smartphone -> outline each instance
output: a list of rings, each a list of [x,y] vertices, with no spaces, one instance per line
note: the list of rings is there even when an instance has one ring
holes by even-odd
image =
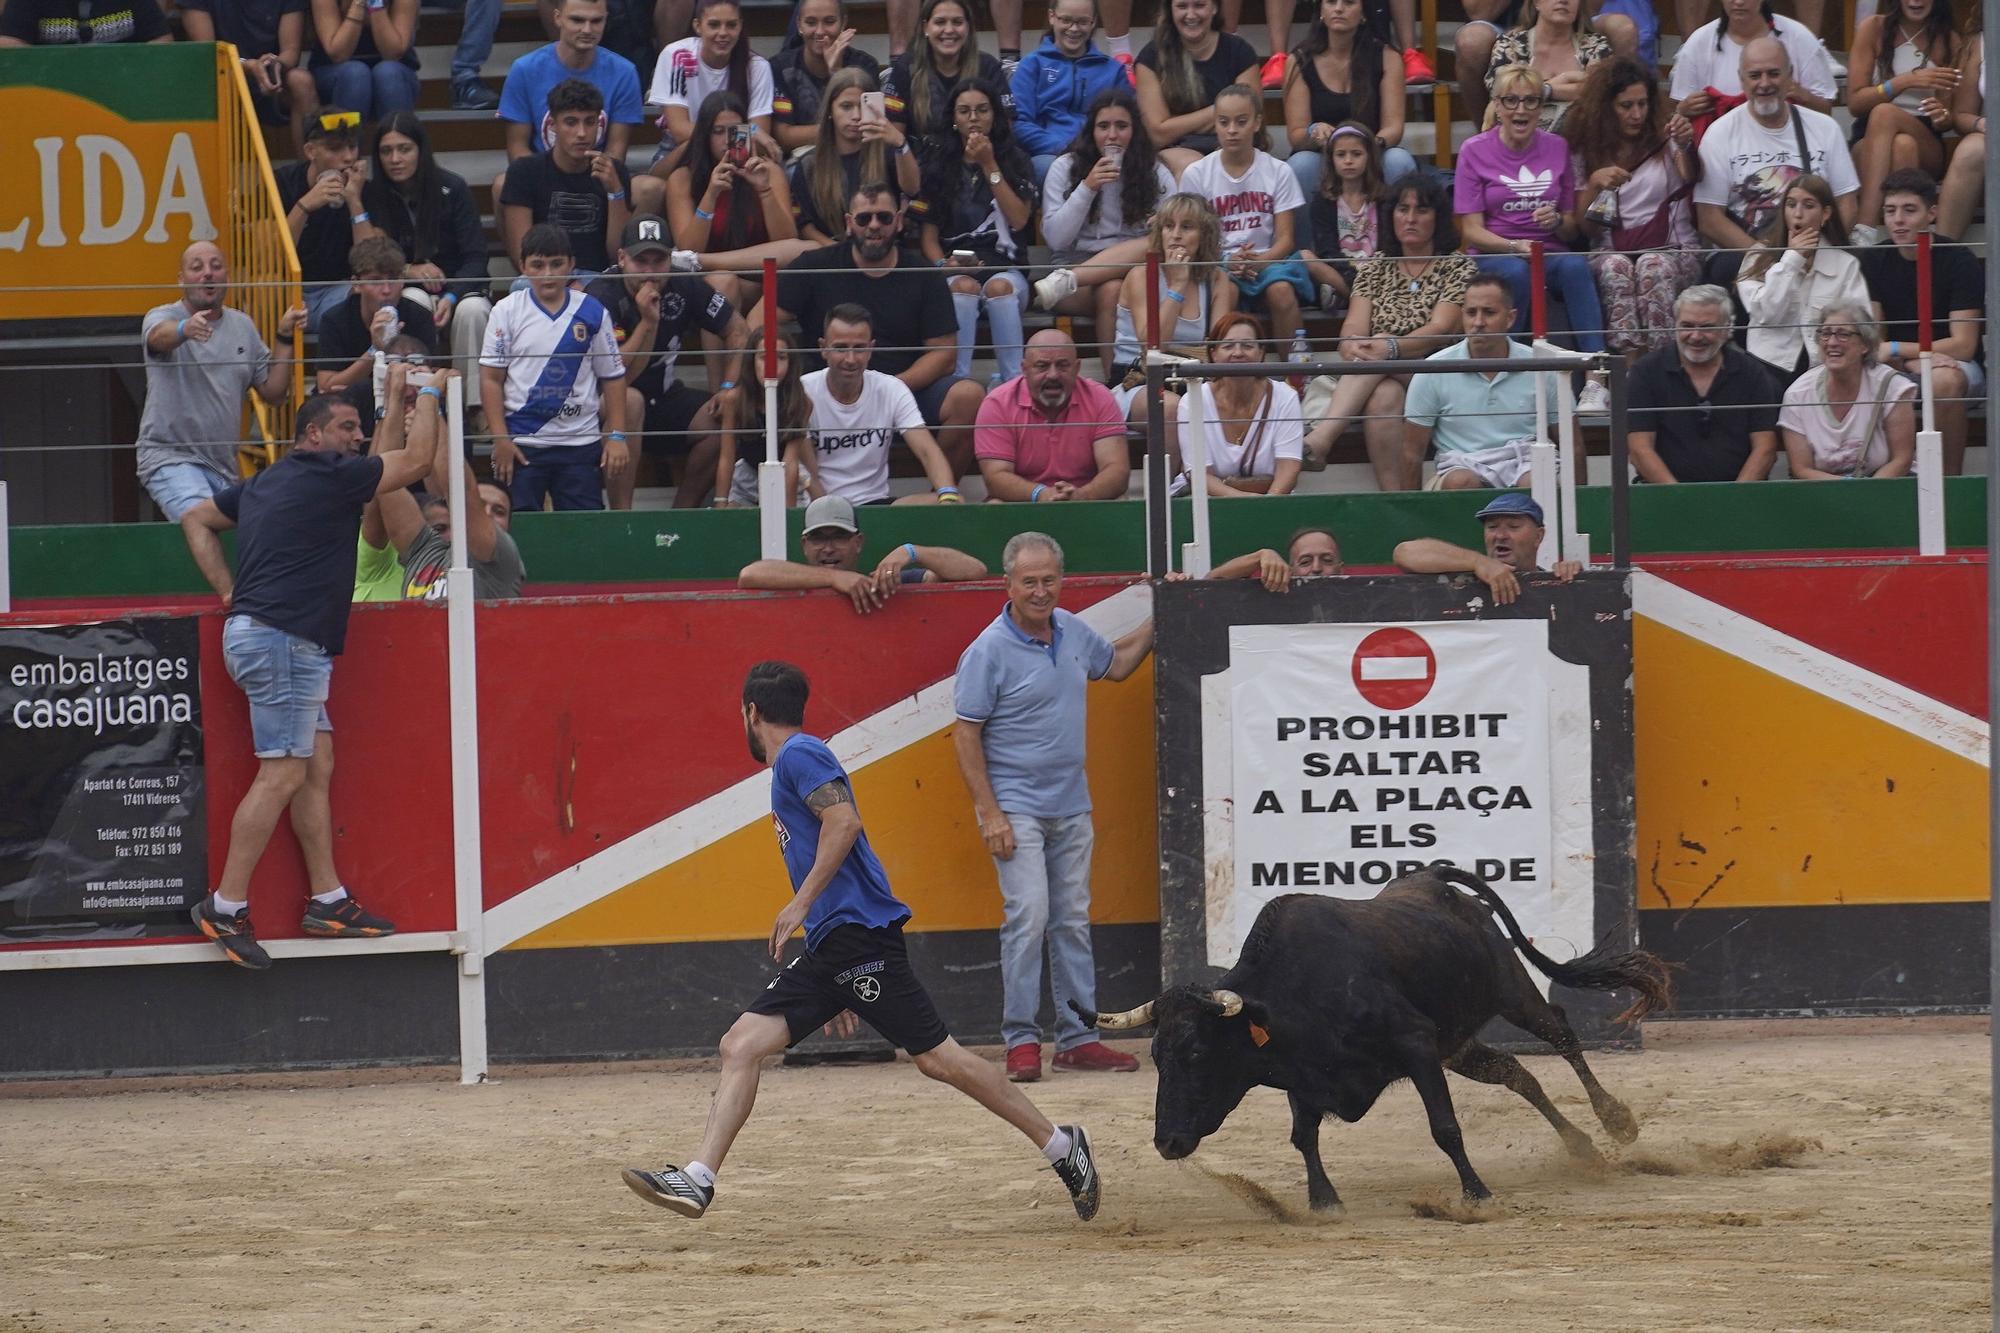
[[[886,120],[886,109],[885,94],[879,91],[863,91],[862,96],[863,120],[880,122]]]
[[[951,252],[951,259],[958,264],[973,264],[978,260],[975,252],[964,249],[956,249]]]
[[[750,156],[756,130],[755,126],[747,123],[730,126],[727,152],[728,160],[734,165],[741,165],[746,162]]]

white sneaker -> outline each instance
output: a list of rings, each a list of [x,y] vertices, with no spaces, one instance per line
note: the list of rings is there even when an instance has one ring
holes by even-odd
[[[1058,303],[1079,290],[1079,286],[1073,272],[1065,267],[1053,270],[1033,284],[1036,302],[1042,309],[1053,310]]]
[[[1884,229],[1868,224],[1856,224],[1850,231],[1850,241],[1855,246],[1872,246],[1880,244],[1885,237]]]
[[[674,249],[671,255],[671,267],[673,271],[695,273],[703,271],[701,257],[697,252],[683,249]]]
[[[1578,397],[1575,411],[1578,416],[1608,417],[1610,410],[1610,402],[1607,389],[1602,383],[1592,379],[1586,382]]]

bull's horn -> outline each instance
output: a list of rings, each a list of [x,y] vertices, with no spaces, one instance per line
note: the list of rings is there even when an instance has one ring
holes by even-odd
[[[1097,1016],[1096,1027],[1108,1030],[1123,1030],[1143,1026],[1153,1021],[1156,1000],[1132,1010],[1119,1013],[1104,1013]]]
[[[1228,990],[1215,990],[1210,993],[1211,1000],[1222,1007],[1222,1017],[1228,1018],[1236,1016],[1243,1008],[1243,999],[1239,994]]]

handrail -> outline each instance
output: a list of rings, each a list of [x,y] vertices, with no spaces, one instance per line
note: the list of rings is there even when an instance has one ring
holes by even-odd
[[[215,44],[217,90],[216,109],[220,169],[224,175],[226,207],[222,241],[229,263],[235,302],[252,319],[266,343],[276,352],[278,322],[284,311],[303,300],[302,272],[295,246],[279,205],[279,196],[255,106],[235,48],[229,43]],[[243,445],[238,454],[240,473],[246,477],[276,461],[293,436],[293,419],[305,396],[303,329],[292,334],[293,378],[289,397],[278,405],[265,402],[253,389],[248,396]]]

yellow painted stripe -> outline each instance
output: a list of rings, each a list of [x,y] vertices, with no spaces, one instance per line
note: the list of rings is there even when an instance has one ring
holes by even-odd
[[[911,930],[998,929],[1002,914],[995,870],[981,843],[947,729],[852,772],[855,794],[871,844],[884,864],[894,891],[914,912]],[[582,947],[764,938],[790,890],[768,815],[738,829],[723,830],[706,846],[524,937],[515,948]],[[1087,743],[1097,839],[1092,871],[1093,921],[1103,924],[1158,920],[1152,663],[1123,683],[1091,686]]]
[[[1641,909],[1983,901],[1988,897],[1987,772],[1979,764],[1640,615],[1634,623],[1638,901]]]

